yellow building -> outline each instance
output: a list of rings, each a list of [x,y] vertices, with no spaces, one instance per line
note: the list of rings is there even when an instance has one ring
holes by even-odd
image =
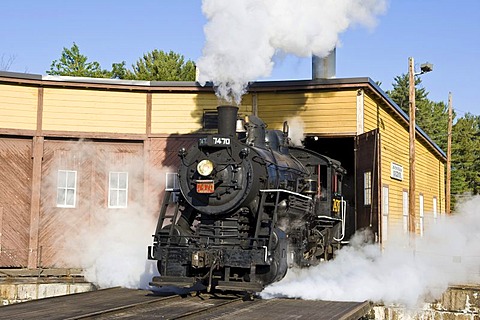
[[[45,76],[4,72],[0,73],[0,266],[27,267],[50,267],[67,266],[61,258],[63,249],[61,239],[74,230],[93,227],[100,214],[121,214],[140,204],[145,211],[153,216],[157,214],[167,174],[175,171],[178,149],[191,143],[198,134],[211,130],[211,122],[220,103],[210,86],[203,87],[193,82],[156,82]],[[305,146],[340,161],[347,170],[345,196],[350,206],[349,214],[357,229],[367,227],[371,228],[380,242],[388,241],[389,230],[395,227],[406,230],[408,223],[408,173],[409,167],[408,118],[371,79],[366,78],[257,82],[250,85],[239,111],[241,115],[256,114],[266,122],[269,128],[280,129],[285,120],[303,127]],[[445,211],[444,152],[421,130],[417,128],[416,203],[415,224],[418,235],[422,233],[426,223]]]

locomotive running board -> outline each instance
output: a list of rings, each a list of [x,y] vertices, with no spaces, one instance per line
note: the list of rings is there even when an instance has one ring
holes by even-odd
[[[230,291],[251,292],[261,292],[264,288],[261,284],[249,282],[244,282],[224,281],[218,281],[218,283],[215,287],[215,289],[223,291]]]
[[[194,286],[197,291],[199,285],[203,287],[200,291],[207,288],[199,282],[198,283],[198,279],[187,277],[166,277],[158,276],[153,278],[149,285],[156,287],[174,287],[186,289],[193,289]],[[247,292],[258,292],[263,291],[264,287],[258,283],[229,281],[218,281],[218,283],[214,286],[214,290],[226,291]]]
[[[172,286],[182,288],[190,288],[197,284],[197,280],[195,278],[183,277],[171,277],[161,276],[157,276],[152,278],[152,280],[153,281],[149,282],[149,285],[157,287],[163,287]]]

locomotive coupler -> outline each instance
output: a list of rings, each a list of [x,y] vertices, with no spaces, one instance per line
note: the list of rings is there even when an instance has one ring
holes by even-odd
[[[220,256],[221,256],[220,252],[215,252],[203,250],[199,250],[192,253],[192,258],[191,263],[192,267],[197,268],[204,268],[213,267],[216,263],[216,262],[220,261]]]
[[[192,261],[191,263],[192,267],[197,268],[204,268],[210,266],[211,262],[211,256],[205,251],[197,251],[192,253]]]

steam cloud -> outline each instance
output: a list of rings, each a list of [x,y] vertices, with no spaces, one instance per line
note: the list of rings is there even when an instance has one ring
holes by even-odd
[[[414,307],[423,302],[430,302],[440,296],[450,284],[477,283],[480,279],[480,232],[480,196],[466,202],[459,208],[458,213],[452,216],[443,216],[431,224],[423,237],[417,236],[415,240],[408,239],[401,230],[397,232],[389,231],[389,235],[399,234],[404,236],[396,239],[389,238],[387,248],[382,252],[379,245],[365,242],[364,232],[357,234],[351,242],[351,245],[340,250],[334,260],[329,261],[308,269],[291,269],[283,280],[267,287],[262,293],[263,298],[286,297],[314,300],[363,301],[367,300],[389,304],[398,303],[410,307]]]
[[[287,121],[289,128],[289,136],[291,143],[295,146],[303,146],[302,142],[305,138],[304,129],[305,125],[301,117],[294,117],[287,120]]]
[[[200,72],[198,81],[203,84],[211,80],[217,89],[217,95],[227,101],[234,101],[239,104],[249,82],[270,76],[274,65],[274,56],[284,54],[292,54],[303,57],[307,57],[313,54],[322,57],[327,55],[339,42],[339,35],[353,25],[375,26],[375,17],[386,10],[387,0],[228,0],[203,0],[202,9],[208,21],[204,29],[206,40],[202,57],[196,62]]]
[[[80,267],[84,270],[83,274],[86,280],[101,288],[120,286],[128,288],[148,288],[148,283],[154,275],[158,275],[155,263],[147,259],[147,246],[152,244],[152,235],[155,230],[158,212],[149,212],[147,208],[153,208],[160,203],[160,199],[152,194],[145,200],[142,192],[133,192],[145,189],[144,172],[148,171],[150,190],[160,190],[165,188],[165,172],[175,172],[166,167],[161,171],[155,168],[149,167],[144,162],[142,157],[127,157],[118,164],[118,156],[109,156],[106,152],[104,161],[95,165],[92,175],[108,179],[109,171],[119,171],[128,172],[128,190],[133,193],[129,198],[127,208],[117,209],[111,209],[105,208],[105,195],[101,195],[101,200],[92,198],[87,199],[79,197],[77,207],[82,211],[76,213],[76,219],[69,212],[62,220],[66,223],[65,228],[67,236],[59,247],[63,247],[63,265]],[[69,152],[82,162],[89,160],[96,150],[91,143],[80,141]],[[56,190],[56,169],[65,169],[64,164],[57,163],[48,182],[49,186]],[[149,205],[144,201],[150,201]]]

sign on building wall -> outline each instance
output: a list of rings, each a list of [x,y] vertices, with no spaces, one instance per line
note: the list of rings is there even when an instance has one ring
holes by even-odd
[[[391,178],[394,179],[401,181],[403,180],[403,167],[397,163],[391,162]]]

